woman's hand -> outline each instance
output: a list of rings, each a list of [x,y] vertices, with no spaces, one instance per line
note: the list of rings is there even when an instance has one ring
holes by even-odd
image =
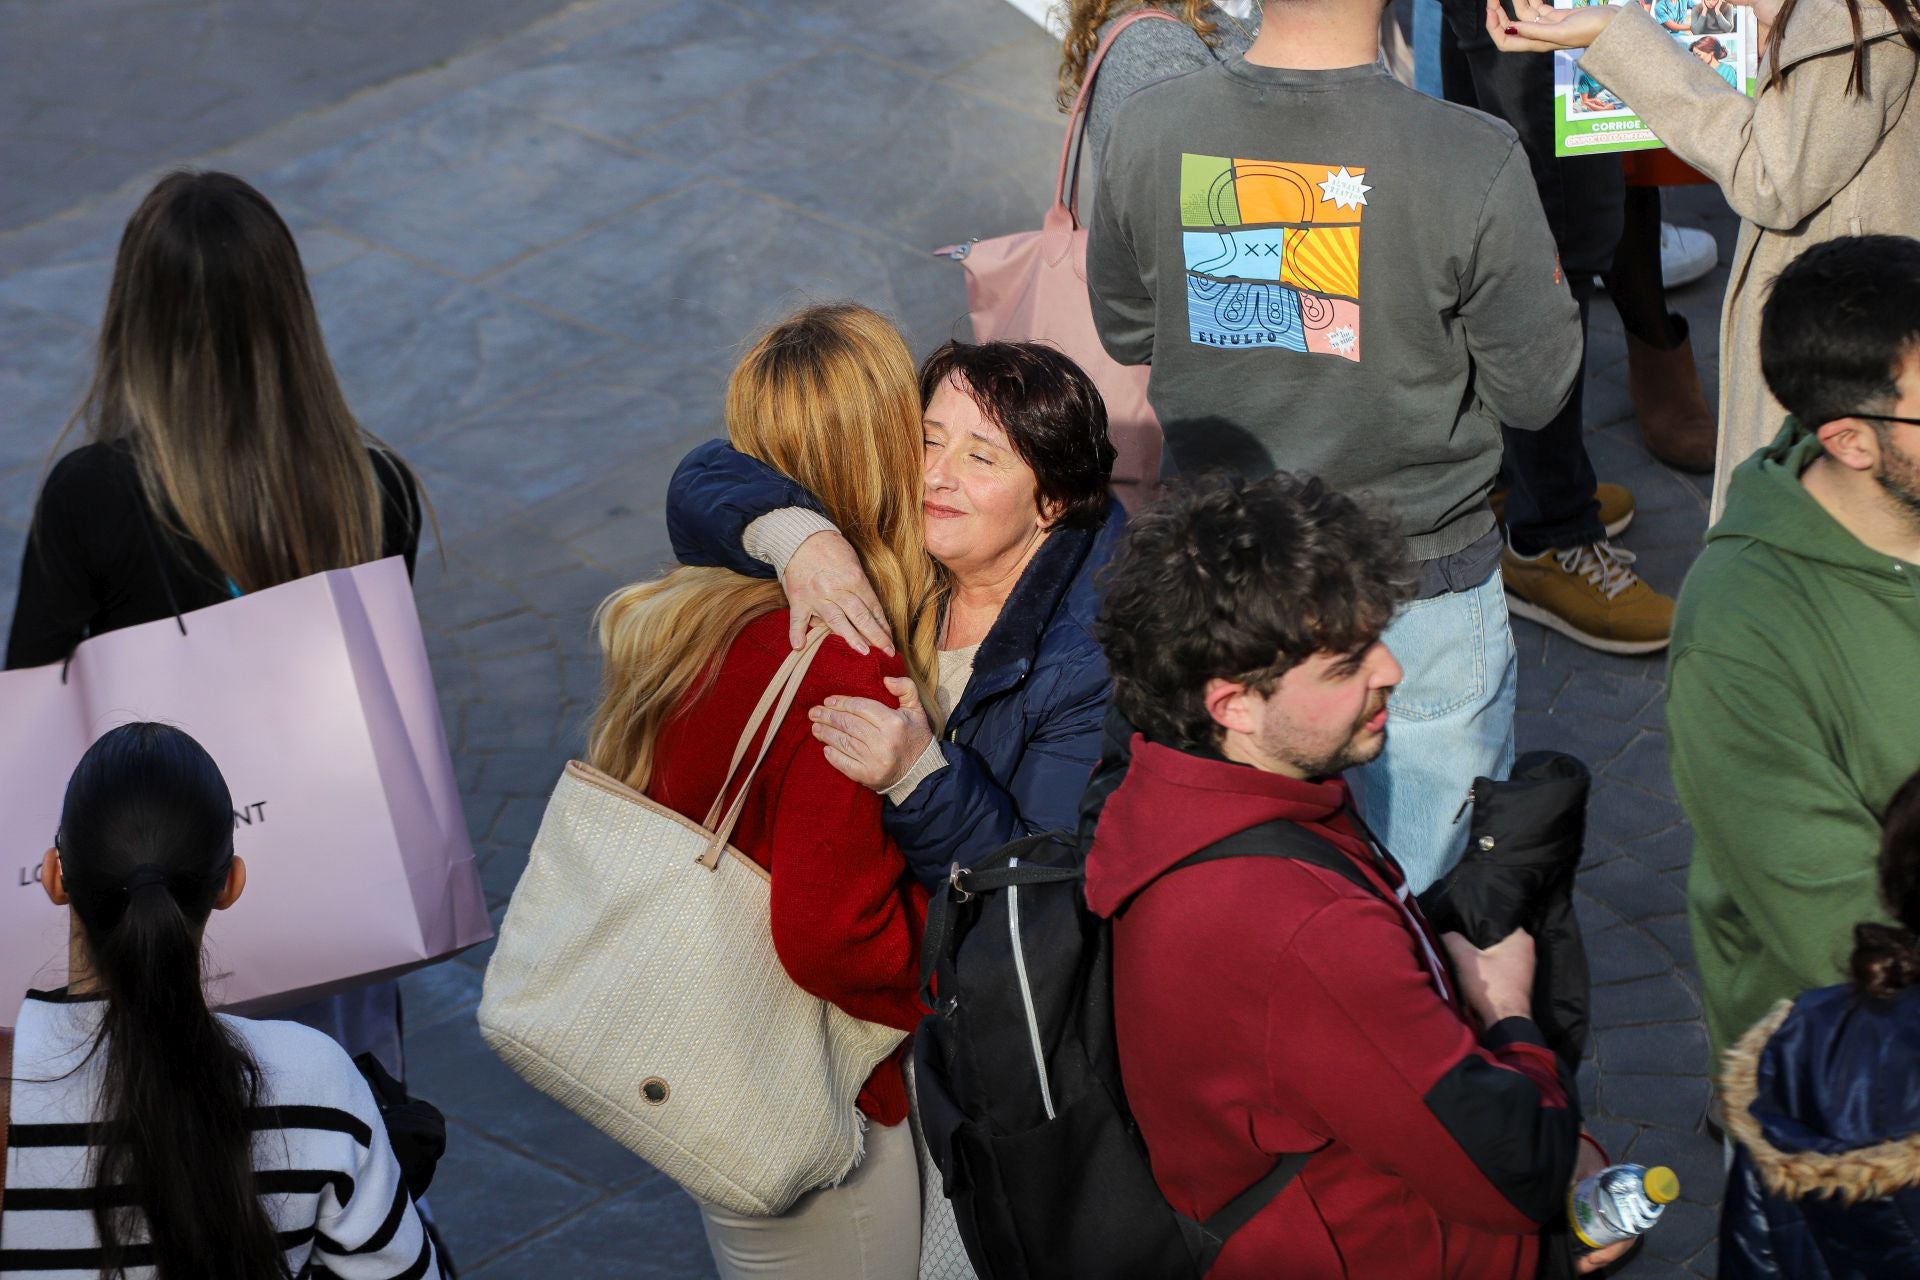
[[[1487,0],[1486,17],[1489,34],[1495,46],[1504,52],[1548,52],[1566,49],[1582,49],[1591,45],[1616,15],[1616,7],[1608,3],[1570,9],[1557,9],[1536,0],[1513,0],[1515,17],[1509,18],[1498,0]]]
[[[884,682],[900,703],[897,709],[867,698],[834,696],[809,712],[814,737],[824,744],[827,762],[849,779],[880,793],[902,779],[933,738],[930,723],[918,700],[918,690],[910,679],[889,676]]]
[[[806,538],[789,559],[781,579],[790,608],[790,641],[795,650],[802,647],[813,618],[818,620],[863,656],[874,646],[891,656],[896,650],[879,601],[850,542],[838,531],[822,530]]]

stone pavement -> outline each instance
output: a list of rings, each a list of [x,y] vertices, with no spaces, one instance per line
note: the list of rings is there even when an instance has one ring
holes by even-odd
[[[242,173],[278,202],[299,235],[336,363],[358,414],[420,469],[438,515],[440,546],[423,554],[417,586],[473,837],[492,904],[505,905],[560,764],[576,751],[598,680],[588,616],[600,598],[668,558],[661,508],[667,474],[687,446],[717,431],[721,389],[736,343],[801,300],[853,296],[899,316],[918,354],[965,327],[962,278],[928,247],[1038,224],[1058,138],[1051,41],[998,0],[593,0],[567,7],[531,0],[411,3],[173,0],[0,1],[0,362],[0,587],[9,598],[36,482],[52,439],[78,395],[120,225],[158,169],[185,161]],[[1594,1129],[1618,1156],[1675,1165],[1685,1190],[1630,1275],[1711,1275],[1720,1151],[1702,1132],[1704,1040],[1682,905],[1689,838],[1666,773],[1660,661],[1604,657],[1521,622],[1520,745],[1572,750],[1595,768],[1590,847],[1577,898],[1595,968],[1596,1050],[1582,1078]],[[682,1277],[712,1274],[695,1211],[682,1193],[607,1139],[522,1085],[484,1049],[472,1024],[486,949],[406,979],[412,1084],[447,1110],[454,1140],[431,1199],[467,1274],[479,1280],[534,1276]],[[1676,589],[1704,526],[1703,486],[1651,463],[1634,436],[1618,325],[1601,302],[1588,401],[1600,474],[1634,487],[1641,511],[1627,542],[1656,586]],[[1723,270],[1677,295],[1710,383]],[[1711,190],[1674,200],[1679,218],[1712,228],[1730,250],[1733,223]]]

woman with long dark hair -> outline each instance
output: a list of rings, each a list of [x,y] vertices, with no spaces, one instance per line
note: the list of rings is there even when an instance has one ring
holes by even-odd
[[[40,881],[53,904],[70,909],[69,986],[57,992],[30,992],[17,1019],[0,1273],[30,1277],[92,1274],[129,1280],[268,1280],[307,1274],[309,1263],[342,1280],[412,1280],[434,1274],[435,1253],[411,1201],[369,1089],[343,1051],[321,1034],[295,1024],[253,1021],[211,1013],[203,991],[202,938],[211,911],[233,906],[245,889],[246,867],[233,850],[232,799],[219,769],[194,738],[169,726],[134,722],[108,732],[85,753],[68,786],[56,841],[41,863]]]
[[[228,173],[181,173],[163,178],[134,213],[121,238],[88,392],[69,429],[84,425],[87,441],[53,466],[39,499],[25,554],[7,654],[9,669],[63,661],[84,637],[156,620],[316,573],[417,551],[421,510],[414,480],[390,449],[361,428],[347,405],[329,361],[296,243],[274,207],[253,187]]]
[[[1920,1087],[1920,809],[1920,772],[1897,790],[1886,810],[1878,869],[1881,898],[1892,919],[1857,925],[1848,982],[1783,1001],[1728,1052],[1721,1085],[1733,1155],[1722,1213],[1719,1274],[1724,1280],[1920,1276]]]
[[[1920,235],[1920,91],[1920,4],[1915,0],[1750,0],[1763,49],[1755,97],[1742,92],[1730,65],[1691,52],[1636,5],[1603,5],[1557,10],[1538,0],[1511,0],[1513,18],[1499,0],[1486,0],[1486,22],[1494,44],[1509,52],[1586,48],[1580,68],[1619,97],[1673,153],[1714,180],[1743,221],[1721,316],[1718,438],[1711,519],[1719,518],[1732,470],[1780,432],[1786,412],[1769,392],[1760,369],[1760,316],[1769,283],[1802,250],[1837,236],[1883,233]]]
[[[396,455],[357,423],[337,383],[293,236],[269,200],[232,174],[179,172],[162,179],[134,212],[120,241],[89,389],[67,432],[83,425],[87,440],[52,466],[40,495],[26,546],[6,656],[8,669],[62,662],[85,637],[166,618],[317,573],[401,555],[412,570],[423,513],[414,478]],[[380,982],[286,1014],[329,1031],[352,1052],[372,1051],[395,1077],[403,1077],[397,986]]]

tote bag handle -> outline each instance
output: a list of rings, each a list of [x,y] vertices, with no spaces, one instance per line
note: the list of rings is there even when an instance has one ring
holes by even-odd
[[[709,871],[715,870],[742,813],[749,788],[793,702],[817,652],[830,632],[822,626],[813,630],[804,647],[789,654],[771,679],[744,727],[724,778],[702,826],[713,834],[700,862]],[[751,743],[764,724],[765,729],[760,748],[722,817],[722,809],[735,775]]]
[[[1136,22],[1154,20],[1181,22],[1175,15],[1149,5],[1124,16],[1117,21],[1088,62],[1070,112],[1058,166],[1054,209],[1048,213],[1048,221],[1052,222],[1062,215],[1071,228],[1078,229],[1077,192],[1079,174],[1082,167],[1079,154],[1083,149],[1089,121],[1087,106],[1099,67],[1120,34]]]

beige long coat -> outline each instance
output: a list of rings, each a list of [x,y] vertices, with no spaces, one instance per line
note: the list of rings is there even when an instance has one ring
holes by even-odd
[[[1920,237],[1920,93],[1914,92],[1920,61],[1877,0],[1858,0],[1867,46],[1867,94],[1847,93],[1853,36],[1845,0],[1799,0],[1769,57],[1789,71],[1781,86],[1769,84],[1769,61],[1761,61],[1759,93],[1752,99],[1730,88],[1717,73],[1665,34],[1637,4],[1626,4],[1582,58],[1581,67],[1619,96],[1671,150],[1717,182],[1743,222],[1723,307],[1719,357],[1719,442],[1711,520],[1721,515],[1730,471],[1777,434],[1785,413],[1764,386],[1759,357],[1760,316],[1769,282],[1807,246],[1843,235],[1888,233]]]

